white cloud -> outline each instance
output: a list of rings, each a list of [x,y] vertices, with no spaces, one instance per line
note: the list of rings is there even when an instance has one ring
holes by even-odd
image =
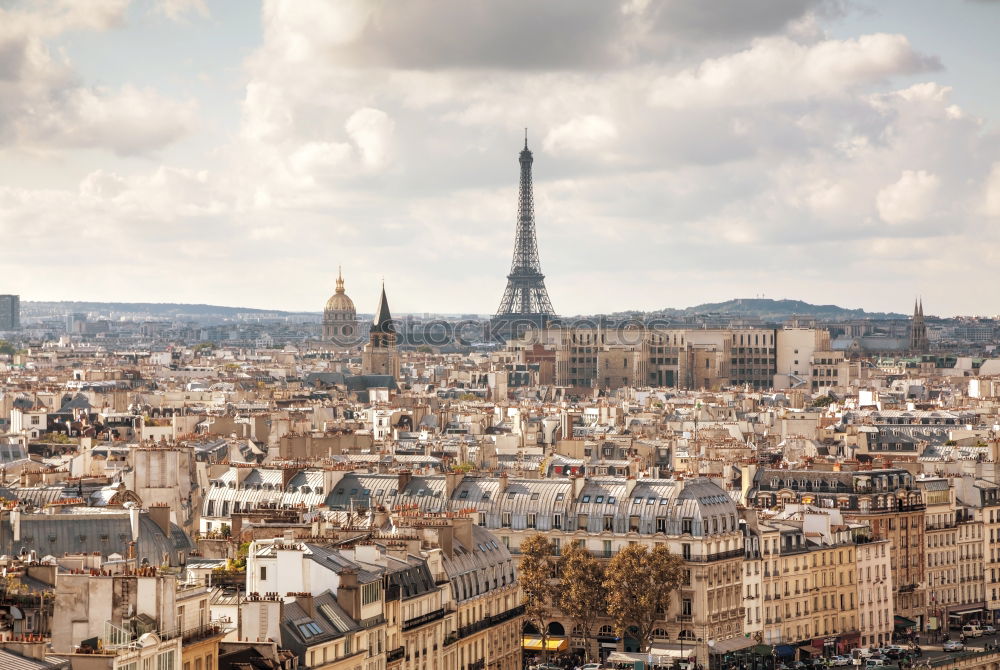
[[[0,10],[0,151],[5,147],[30,151],[46,151],[70,147],[105,148],[120,154],[142,154],[162,147],[187,134],[195,125],[196,102],[171,100],[150,87],[129,85],[113,88],[85,85],[63,55],[54,55],[46,40],[70,31],[87,30],[102,31],[121,25],[128,0],[100,0],[93,2],[42,3],[29,10]]]
[[[744,51],[707,60],[696,67],[663,77],[656,83],[650,95],[653,104],[678,109],[706,106],[756,106],[769,103],[818,97],[842,97],[859,88],[883,81],[893,75],[913,73],[937,67],[936,61],[916,53],[905,36],[878,33],[847,40],[830,39],[811,44],[798,42],[784,36],[761,38]]]
[[[898,181],[883,188],[877,193],[876,204],[881,219],[891,225],[916,222],[927,218],[934,210],[941,185],[941,179],[936,175],[923,170],[904,170]]]
[[[608,119],[598,115],[589,114],[582,116],[576,117],[550,130],[543,141],[543,145],[546,150],[555,154],[581,152],[592,152],[604,150],[614,140],[619,136],[616,126]]]
[[[347,120],[345,124],[345,129],[359,151],[363,165],[370,170],[377,170],[386,166],[391,159],[392,143],[394,124],[391,118],[382,110],[371,108],[362,108],[353,113]]]
[[[182,21],[190,15],[196,15],[202,18],[207,18],[210,14],[208,8],[203,0],[157,0],[154,10],[173,21]]]
[[[991,170],[985,182],[985,194],[983,211],[987,216],[996,217],[1000,217],[1000,162],[995,162],[992,166]]]

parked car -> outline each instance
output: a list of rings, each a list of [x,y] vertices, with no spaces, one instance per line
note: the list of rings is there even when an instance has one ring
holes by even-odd
[[[943,651],[963,651],[965,647],[961,641],[957,640],[947,640],[943,645]]]
[[[997,631],[993,625],[986,624],[981,626],[982,631],[984,635],[995,635]]]
[[[983,633],[983,629],[977,625],[967,624],[962,627],[961,631],[965,636],[967,638],[975,638],[980,637]]]
[[[830,665],[835,666],[850,666],[853,662],[851,657],[844,655],[838,655],[830,658]]]
[[[870,668],[883,667],[887,665],[884,659],[878,658],[868,658],[865,662],[864,668]]]
[[[580,666],[580,670],[600,670],[601,666],[597,663],[588,663]]]

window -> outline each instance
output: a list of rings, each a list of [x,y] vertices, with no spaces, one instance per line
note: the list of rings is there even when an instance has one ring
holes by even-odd
[[[266,566],[261,566],[260,569],[260,580],[262,581],[266,581],[267,577],[267,575]]]
[[[536,514],[527,514],[526,523],[527,528],[536,528]]]
[[[643,498],[640,496],[638,496],[633,499],[633,504],[642,504]]]
[[[581,502],[584,503],[589,503],[591,498],[590,495],[584,495],[582,498]]]
[[[468,491],[467,489],[460,492],[459,497],[460,499],[464,499],[468,498]]]
[[[656,504],[655,503],[655,498],[653,497],[649,497],[647,500],[647,506]]]
[[[501,522],[502,527],[511,527],[511,512],[503,512]]]
[[[596,505],[597,504],[600,504],[604,502],[604,496],[597,496],[595,500]]]
[[[682,534],[691,534],[693,526],[693,518],[683,518],[682,521]]]
[[[689,598],[683,598],[681,601],[681,614],[687,616],[692,616],[692,600]]]
[[[558,493],[555,498],[555,502],[560,502],[564,500],[564,493]]]
[[[530,500],[534,501],[539,499],[539,493],[536,492],[531,494]]]
[[[175,666],[175,650],[171,650],[161,653],[157,657],[157,670],[174,670]]]
[[[478,515],[478,525],[482,527],[486,527],[486,514],[481,512]]]
[[[616,500],[614,496],[610,496],[608,499],[607,503],[610,504],[615,504],[616,502]]]
[[[562,529],[562,523],[561,514],[553,514],[552,527],[556,529]]]
[[[609,531],[614,531],[614,517],[610,515],[603,516],[603,526],[604,530]]]

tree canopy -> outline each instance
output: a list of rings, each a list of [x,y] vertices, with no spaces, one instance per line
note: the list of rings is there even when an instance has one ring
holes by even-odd
[[[535,625],[544,638],[546,631],[546,624],[551,610],[552,590],[550,581],[553,570],[553,544],[542,534],[535,534],[525,539],[520,545],[521,557],[518,569],[518,579],[521,589],[526,618]]]
[[[639,544],[630,544],[617,553],[607,567],[604,587],[607,591],[607,612],[614,621],[616,630],[619,636],[635,635],[644,651],[651,645],[653,629],[666,618],[672,594],[682,582],[684,575],[683,561],[664,546],[657,546],[650,550]]]
[[[595,621],[606,612],[605,568],[593,555],[582,546],[572,542],[559,560],[561,582],[559,590],[555,595],[555,601],[562,613],[573,621],[574,627],[581,632],[586,656],[590,658],[590,642]]]

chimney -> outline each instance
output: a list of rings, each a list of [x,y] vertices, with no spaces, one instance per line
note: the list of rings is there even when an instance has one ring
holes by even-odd
[[[13,540],[16,542],[20,541],[20,533],[21,511],[19,507],[16,507],[10,510],[10,520],[13,536]]]
[[[637,481],[634,477],[630,477],[626,480],[625,499],[631,498],[631,495],[637,483]]]
[[[352,569],[346,569],[340,573],[340,583],[337,589],[337,599],[338,603],[348,614],[352,618],[356,620],[360,618],[360,591],[357,572]]]
[[[587,482],[586,477],[581,475],[577,475],[573,480],[573,482],[574,492],[573,490],[574,499],[579,498]]]
[[[472,528],[473,524],[473,520],[471,516],[461,515],[453,518],[454,536],[463,546],[467,551],[471,551],[473,546],[473,533]]]
[[[314,597],[311,593],[305,592],[295,594],[295,602],[301,606],[308,616],[315,617]]]
[[[460,472],[449,472],[445,474],[445,498],[450,499],[454,492],[461,483],[464,477],[464,474]]]
[[[451,558],[454,554],[454,546],[453,542],[454,538],[454,529],[452,525],[437,526],[437,536],[438,544],[445,556]]]
[[[165,536],[170,537],[170,506],[164,503],[149,505],[148,512],[149,516],[157,525],[161,529]]]
[[[398,480],[397,487],[398,495],[402,495],[404,491],[412,479],[412,472],[407,469],[405,470],[400,470],[398,474]]]
[[[503,471],[499,478],[499,495],[505,492],[507,488],[508,484],[508,476],[506,471]]]
[[[139,538],[139,508],[133,504],[128,509],[132,539],[135,543]]]

